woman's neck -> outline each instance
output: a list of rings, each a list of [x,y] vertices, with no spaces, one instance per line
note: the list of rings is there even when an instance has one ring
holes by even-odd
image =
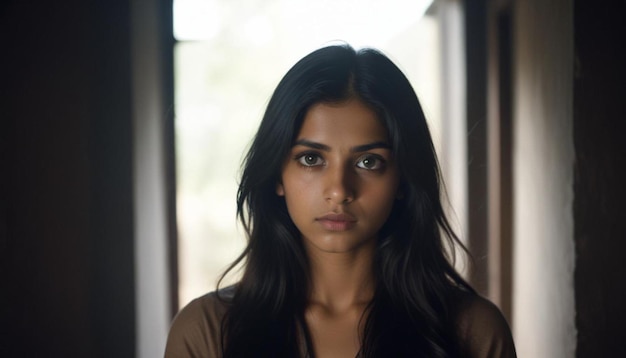
[[[353,357],[357,355],[360,348],[365,322],[364,318],[367,314],[367,307],[373,296],[375,284],[375,278],[373,268],[375,245],[373,239],[370,244],[349,252],[337,253],[324,252],[311,247],[307,249],[311,272],[311,291],[305,314],[306,322],[315,355],[321,357]]]
[[[331,312],[340,312],[366,306],[372,299],[375,288],[375,279],[373,266],[375,246],[373,243],[357,250],[345,253],[331,253],[314,250],[308,250],[311,274],[311,288],[309,300],[309,304],[323,307]]]

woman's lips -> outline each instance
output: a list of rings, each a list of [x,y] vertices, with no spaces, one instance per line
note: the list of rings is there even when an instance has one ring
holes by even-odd
[[[335,214],[335,213],[330,213],[315,219],[327,230],[332,231],[343,231],[348,230],[355,226],[357,220],[352,215],[344,213]]]

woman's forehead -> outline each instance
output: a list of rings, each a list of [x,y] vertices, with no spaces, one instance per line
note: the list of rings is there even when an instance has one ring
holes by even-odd
[[[338,103],[318,103],[310,107],[305,116],[298,134],[296,140],[304,139],[312,141],[326,140],[336,142],[351,142],[356,145],[372,142],[387,142],[388,138],[387,130],[375,111],[358,99],[353,99]]]

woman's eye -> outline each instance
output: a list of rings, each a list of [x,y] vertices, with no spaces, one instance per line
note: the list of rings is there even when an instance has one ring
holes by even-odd
[[[308,167],[321,165],[324,163],[323,162],[320,156],[316,154],[314,154],[308,153],[310,154],[305,154],[299,157],[298,160],[299,163],[304,166],[308,166]]]
[[[367,155],[362,157],[357,161],[356,166],[363,169],[371,170],[375,170],[382,169],[384,165],[384,161],[376,156],[371,155]]]

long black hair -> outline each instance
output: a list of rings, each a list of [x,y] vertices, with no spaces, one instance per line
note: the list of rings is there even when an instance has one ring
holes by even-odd
[[[368,307],[359,357],[391,356],[395,357],[412,356],[444,357],[457,355],[458,343],[455,332],[455,298],[458,291],[474,292],[453,267],[447,247],[462,246],[450,227],[441,204],[441,176],[431,137],[417,96],[403,73],[384,55],[373,49],[355,50],[346,44],[326,47],[312,52],[293,66],[279,83],[268,104],[265,114],[245,160],[237,200],[238,215],[248,235],[248,246],[224,275],[240,263],[244,264],[243,275],[228,303],[229,308],[222,323],[222,347],[224,357],[294,357],[314,354],[304,317],[309,290],[309,265],[300,234],[289,216],[284,198],[276,194],[283,164],[298,133],[308,109],[315,103],[336,102],[356,98],[372,108],[387,128],[392,150],[400,174],[402,199],[396,201],[389,218],[379,233],[375,257],[376,287],[374,297]]]

